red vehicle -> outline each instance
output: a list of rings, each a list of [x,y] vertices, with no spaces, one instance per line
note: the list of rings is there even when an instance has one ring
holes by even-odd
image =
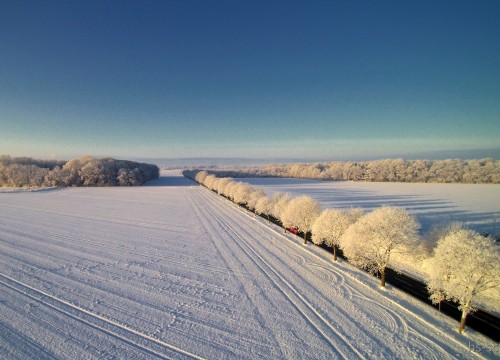
[[[300,233],[299,232],[299,230],[297,228],[293,227],[289,227],[289,228],[288,230],[293,233],[296,234]]]

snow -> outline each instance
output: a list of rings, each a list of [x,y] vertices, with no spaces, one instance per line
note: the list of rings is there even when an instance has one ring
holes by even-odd
[[[23,192],[32,192],[43,191],[47,191],[55,189],[54,187],[31,188],[15,187],[0,187],[0,193],[4,193]]]
[[[0,358],[16,359],[83,358],[195,358],[214,359],[299,358],[332,359],[338,358],[405,359],[495,358],[499,356],[496,344],[470,329],[461,337],[456,331],[457,323],[391,287],[380,291],[374,278],[344,262],[332,263],[330,254],[315,246],[303,246],[301,241],[180,176],[170,172],[148,186],[124,188],[71,188],[45,192],[0,194]]]
[[[294,196],[308,195],[319,201],[323,208],[343,208],[360,207],[366,210],[372,210],[383,205],[402,207],[414,214],[422,225],[421,233],[424,233],[433,226],[440,226],[455,222],[465,223],[468,227],[474,230],[500,236],[500,185],[492,184],[467,184],[401,183],[345,182],[337,182],[294,179],[270,178],[241,178],[236,180],[249,183],[262,188],[269,195],[279,192],[288,193]]]

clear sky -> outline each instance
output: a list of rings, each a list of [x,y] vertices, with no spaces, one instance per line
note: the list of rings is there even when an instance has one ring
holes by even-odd
[[[442,1],[334,1],[185,0],[139,1],[49,1],[5,0],[0,4],[0,153],[41,158],[65,158],[87,154],[98,156],[131,157],[278,157],[337,159],[402,156],[410,153],[456,150],[500,149],[500,0]]]

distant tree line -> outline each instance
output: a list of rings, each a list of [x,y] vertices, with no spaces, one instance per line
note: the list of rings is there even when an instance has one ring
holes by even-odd
[[[287,194],[275,193],[272,197],[267,196],[263,190],[229,178],[220,178],[206,171],[186,170],[184,176],[191,178],[216,193],[252,211],[256,214],[275,219],[287,230],[304,233],[304,244],[307,243],[307,232],[311,233],[312,241],[316,244],[324,243],[333,248],[333,261],[337,259],[338,248],[352,265],[380,275],[381,286],[385,287],[385,270],[390,267],[398,271],[403,269],[422,274],[425,278],[431,301],[437,304],[444,300],[449,300],[457,302],[462,315],[458,331],[463,332],[467,316],[476,310],[478,304],[486,305],[497,312],[500,308],[500,246],[492,237],[479,234],[458,224],[451,224],[439,229],[435,229],[425,237],[420,237],[418,232],[420,225],[414,216],[402,208],[383,206],[367,213],[360,209],[341,210],[337,209],[326,209],[322,211],[318,203],[309,196],[291,197]]]
[[[20,158],[0,155],[0,186],[15,187],[58,187],[81,186],[138,186],[145,182],[159,177],[159,168],[155,165],[124,160],[118,160],[110,158],[95,158],[88,156],[67,161],[57,161],[37,160],[24,157]]]
[[[44,160],[34,159],[30,157],[12,157],[8,155],[0,155],[0,163],[3,165],[17,164],[20,165],[34,165],[41,168],[47,168],[50,170],[54,169],[57,166],[62,167],[67,162],[63,160]]]
[[[272,165],[261,167],[230,171],[226,170],[209,170],[219,176],[242,177],[282,177],[340,181],[396,182],[429,183],[451,183],[500,184],[500,161],[488,158],[477,160],[414,160],[392,159],[358,162],[333,162],[317,163]]]

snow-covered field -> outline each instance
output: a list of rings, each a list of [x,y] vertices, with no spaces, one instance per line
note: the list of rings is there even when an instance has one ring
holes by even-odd
[[[307,194],[319,201],[323,208],[344,208],[359,207],[369,210],[384,205],[396,206],[405,208],[416,215],[422,226],[423,233],[433,226],[439,226],[453,222],[460,222],[475,230],[500,236],[500,185],[488,184],[458,184],[384,183],[362,182],[337,182],[294,179],[264,178],[244,178],[235,180],[242,181],[263,188],[269,196],[276,192],[289,193],[295,196]]]
[[[23,192],[32,192],[43,191],[47,191],[55,189],[56,188],[51,187],[39,188],[27,188],[9,187],[0,187],[0,193],[4,193]]]
[[[0,358],[13,359],[149,358],[318,359],[417,359],[494,358],[499,356],[498,345],[469,329],[464,337],[456,332],[457,323],[390,287],[384,291],[377,288],[375,279],[343,262],[332,264],[329,254],[314,246],[302,246],[300,240],[287,235],[184,178],[170,174],[147,186],[126,188],[74,188],[45,192],[0,194]]]

